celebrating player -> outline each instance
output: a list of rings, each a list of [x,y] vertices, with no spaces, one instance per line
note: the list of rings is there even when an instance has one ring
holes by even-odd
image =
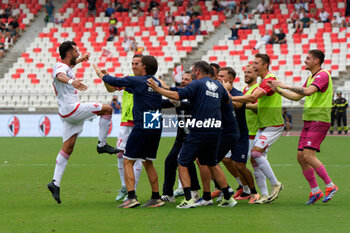
[[[332,80],[329,72],[321,68],[325,56],[323,52],[319,50],[310,50],[304,62],[305,64],[305,69],[311,72],[303,87],[296,87],[287,85],[280,81],[271,81],[269,82],[275,91],[281,95],[291,100],[298,101],[305,97],[303,116],[304,126],[300,136],[298,148],[297,159],[300,165],[304,175],[310,186],[311,190],[309,200],[305,203],[308,205],[313,204],[324,196],[317,183],[315,172],[322,178],[326,186],[325,196],[322,202],[327,202],[332,199],[338,188],[331,180],[322,162],[317,158],[316,153],[320,151],[320,146],[327,134],[330,127],[333,90]],[[286,91],[279,88],[290,90]]]
[[[64,41],[59,47],[61,62],[56,63],[53,69],[53,84],[56,94],[59,107],[58,114],[62,120],[63,130],[63,145],[57,156],[53,180],[47,186],[51,192],[53,197],[59,204],[61,203],[60,194],[60,183],[69,158],[73,151],[76,140],[78,136],[82,131],[85,120],[93,119],[97,115],[101,116],[99,124],[99,140],[97,148],[97,153],[106,153],[113,154],[117,153],[117,150],[106,143],[107,136],[111,122],[113,108],[109,105],[98,103],[80,103],[77,90],[82,91],[87,90],[87,86],[83,84],[81,79],[77,79],[71,69],[77,64],[84,61],[88,61],[90,55],[88,53],[79,58],[80,55],[78,49],[74,41]]]
[[[281,96],[275,93],[267,84],[267,80],[277,80],[276,76],[269,71],[270,59],[268,55],[264,54],[256,54],[253,64],[254,69],[257,71],[262,80],[258,88],[250,95],[238,96],[231,97],[233,101],[243,102],[247,103],[254,102],[259,99],[258,104],[258,125],[259,129],[254,141],[254,145],[251,154],[254,159],[270,182],[272,186],[270,196],[267,198],[263,196],[257,201],[254,203],[262,204],[274,201],[278,196],[283,187],[281,183],[277,179],[266,156],[266,154],[272,145],[281,135],[283,131],[284,125],[282,114],[282,100]]]

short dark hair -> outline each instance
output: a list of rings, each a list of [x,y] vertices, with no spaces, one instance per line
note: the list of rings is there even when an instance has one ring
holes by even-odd
[[[72,47],[77,45],[76,44],[74,41],[66,41],[62,43],[59,47],[59,52],[61,59],[64,59],[66,56],[67,52],[68,52],[74,48]]]
[[[186,71],[182,74],[184,75],[185,74],[189,74],[190,75],[192,80],[195,78],[191,75],[191,71]]]
[[[198,61],[196,62],[195,62],[192,69],[199,69],[202,74],[206,75],[210,74],[210,73],[212,69],[208,63],[204,61]]]
[[[142,56],[142,58],[141,63],[145,66],[145,70],[147,75],[152,75],[156,74],[156,73],[158,69],[158,63],[155,57],[154,56],[146,55],[144,56]]]
[[[228,73],[233,79],[234,80],[236,76],[236,72],[233,68],[229,67],[223,67],[218,70],[219,72],[222,71],[227,71]]]
[[[136,54],[132,57],[135,58],[142,58],[144,56],[141,54]]]
[[[220,65],[216,63],[210,63],[210,66],[216,68],[218,71],[220,69]]]
[[[314,49],[315,50],[310,50],[308,53],[312,55],[314,58],[318,58],[320,62],[320,65],[322,65],[324,61],[325,56],[324,52],[320,50]]]
[[[257,58],[261,58],[263,62],[263,63],[268,65],[267,68],[269,68],[270,63],[270,59],[268,55],[266,54],[257,53],[256,55],[255,53],[255,57]]]

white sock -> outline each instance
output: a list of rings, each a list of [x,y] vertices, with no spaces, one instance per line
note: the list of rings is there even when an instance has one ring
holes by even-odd
[[[178,178],[178,188],[176,189],[183,189],[182,184],[179,177]]]
[[[272,169],[268,160],[263,156],[260,157],[256,158],[255,157],[255,161],[259,164],[259,167],[267,178],[268,178],[272,186],[273,185],[277,185],[278,183],[278,181]]]
[[[99,142],[98,146],[101,147],[103,147],[106,143],[108,133],[111,122],[112,115],[103,115],[100,117],[99,126],[99,139],[98,137]]]
[[[319,186],[316,187],[311,189],[311,193],[314,194],[320,191]]]
[[[257,185],[259,188],[262,195],[268,195],[268,191],[266,182],[266,178],[264,174],[261,169],[257,166],[258,167],[253,167],[254,171],[254,174]]]
[[[135,177],[135,192],[137,187],[137,186],[140,179],[141,174],[142,170],[142,162],[140,160],[136,160],[133,166],[134,173]]]
[[[243,188],[243,192],[248,194],[252,193],[250,191],[250,189],[248,185],[244,185]]]
[[[244,186],[243,185],[239,177],[235,177],[235,178],[240,186]]]
[[[329,187],[333,187],[334,185],[334,183],[332,182],[328,183],[330,184],[326,184],[327,189]]]
[[[121,158],[118,158],[118,168],[120,176],[121,186],[124,187],[126,186],[125,182],[124,171],[123,160],[125,159]]]
[[[57,156],[56,159],[56,163],[53,177],[54,183],[56,186],[60,187],[60,183],[66,167],[68,160],[70,155],[67,154],[61,150]]]

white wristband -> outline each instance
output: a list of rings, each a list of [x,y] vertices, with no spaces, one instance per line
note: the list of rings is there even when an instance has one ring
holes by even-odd
[[[71,78],[68,82],[68,84],[72,85],[72,84],[74,80],[72,79]]]

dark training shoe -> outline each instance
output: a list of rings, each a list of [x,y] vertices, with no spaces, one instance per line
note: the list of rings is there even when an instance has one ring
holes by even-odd
[[[47,183],[47,187],[52,194],[52,196],[56,201],[59,204],[61,204],[60,193],[60,187],[56,186],[53,182],[55,181],[50,182],[48,185]]]
[[[121,151],[107,144],[106,144],[102,147],[97,146],[97,151],[100,155],[102,153],[115,154],[120,152]]]

